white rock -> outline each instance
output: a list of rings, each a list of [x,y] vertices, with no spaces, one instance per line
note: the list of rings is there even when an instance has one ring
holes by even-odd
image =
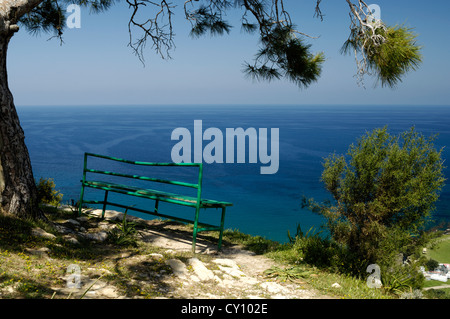
[[[74,231],[68,227],[66,227],[62,225],[55,225],[55,228],[59,233],[64,234],[74,233]]]
[[[190,260],[189,258],[189,263],[193,268],[194,271],[197,276],[201,281],[214,280],[215,276],[213,272],[207,268],[206,267],[199,259],[195,258],[191,258]]]
[[[188,272],[185,264],[179,260],[177,259],[170,259],[165,262],[171,267],[171,268],[174,274],[178,277],[186,280]]]
[[[228,289],[233,287],[235,283],[234,280],[225,278],[218,284],[221,287],[228,288]]]
[[[33,229],[32,230],[32,235],[34,236],[41,237],[49,239],[55,239],[56,237],[56,236],[47,232],[40,228],[35,228]]]
[[[102,232],[90,233],[85,234],[86,238],[89,239],[97,241],[102,242],[106,240],[108,236],[107,232],[101,231]]]
[[[112,225],[108,222],[103,221],[103,222],[98,223],[98,227],[103,230],[108,230],[110,229]],[[115,226],[114,224],[113,226]]]
[[[237,278],[246,277],[246,274],[239,270],[240,269],[227,267],[222,266],[218,265],[219,269],[224,272],[233,277]]]
[[[289,290],[275,282],[265,282],[260,285],[260,286],[268,292],[274,294],[290,293],[289,292]]]
[[[76,220],[72,219],[69,219],[65,222],[78,226],[81,224]]]
[[[48,257],[48,253],[50,252],[50,249],[46,247],[42,247],[38,249],[26,248],[27,252],[33,255],[43,257]]]
[[[68,242],[72,244],[76,245],[80,244],[78,240],[76,238],[69,236],[65,236],[64,239]]]
[[[247,276],[242,276],[244,277],[240,277],[240,281],[247,285],[255,285],[259,283],[259,281],[255,278]]]
[[[334,288],[341,288],[341,285],[337,284],[339,283],[334,283],[334,285],[333,283],[331,287]]]
[[[239,269],[239,267],[235,261],[230,259],[215,259],[211,261],[213,262],[220,265],[237,269]]]

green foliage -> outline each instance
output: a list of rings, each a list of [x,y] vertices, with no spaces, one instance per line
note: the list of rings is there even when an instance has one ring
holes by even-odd
[[[384,35],[386,39],[383,44],[369,51],[369,62],[370,68],[376,71],[378,78],[384,86],[394,87],[397,83],[401,81],[403,75],[412,70],[416,70],[422,61],[422,57],[420,51],[421,47],[416,44],[416,39],[417,35],[413,33],[411,29],[399,26],[390,27],[386,30]]]
[[[192,14],[192,18],[195,22],[191,30],[190,35],[193,37],[199,37],[205,34],[209,31],[210,35],[222,35],[225,33],[229,33],[232,27],[231,25],[224,21],[220,12],[214,12],[210,7],[202,6]]]
[[[22,246],[30,242],[32,245],[36,245],[36,237],[31,236],[31,232],[33,225],[30,220],[21,219],[14,216],[0,214],[0,250],[23,250]]]
[[[450,263],[450,236],[446,235],[433,241],[433,242],[428,251],[428,255],[432,258],[442,263]]]
[[[66,26],[66,5],[74,4],[89,8],[91,12],[96,13],[102,12],[107,10],[119,0],[62,0],[58,1],[50,0],[44,0],[37,6],[19,20],[20,24],[26,28],[31,34],[39,34],[40,32],[49,33],[54,33],[56,37],[62,38],[63,33]]]
[[[334,256],[338,255],[338,247],[335,245],[328,239],[321,236],[321,232],[315,232],[313,228],[310,228],[305,234],[301,229],[300,225],[298,225],[295,237],[292,237],[288,231],[288,237],[290,242],[297,253],[299,259],[303,262],[321,268],[328,268],[332,266]]]
[[[432,271],[436,269],[437,267],[438,269],[439,263],[439,262],[433,259],[429,259],[425,264],[425,266],[428,271]]]
[[[307,269],[303,267],[297,266],[290,267],[286,268],[281,268],[277,266],[274,266],[264,271],[264,275],[268,278],[275,278],[282,281],[290,281],[294,282],[302,278],[307,278],[315,272],[311,269]]]
[[[450,289],[432,289],[424,291],[424,294],[427,299],[450,299]]]
[[[362,53],[366,57],[367,69],[368,72],[374,72],[383,86],[395,87],[406,73],[412,70],[416,70],[422,61],[421,48],[416,42],[417,35],[409,28],[402,26],[387,27],[383,25],[380,27],[375,28],[375,35],[369,27],[362,30],[359,28],[352,29],[350,37],[344,44],[341,52],[348,53],[352,50]]]
[[[41,3],[33,10],[22,18],[20,21],[23,26],[31,33],[36,34],[42,31],[45,32],[50,32],[54,31],[58,34],[62,34],[62,31],[64,27],[64,15],[65,11],[59,6],[57,2],[50,0],[46,0]]]
[[[259,30],[261,48],[256,55],[253,64],[245,63],[244,72],[250,77],[256,80],[272,80],[279,79],[284,77],[301,87],[306,87],[317,80],[320,76],[324,59],[323,53],[311,54],[310,49],[311,45],[305,44],[296,30],[284,8],[279,8],[280,13],[274,14],[274,6],[271,11],[268,3],[263,1],[245,1],[232,3],[231,1],[219,1],[211,0],[208,5],[202,5],[187,16],[193,23],[191,36],[198,37],[209,32],[212,35],[220,35],[230,32],[232,26],[223,19],[224,12],[234,6],[242,6],[245,10],[241,26],[243,31],[253,33]],[[246,17],[249,12],[255,19],[255,23],[251,23]],[[283,5],[277,2],[271,5],[278,7]]]
[[[54,180],[50,178],[46,179],[40,178],[38,183],[37,184],[37,198],[39,203],[49,204],[55,206],[56,206],[62,201],[63,195],[57,190],[55,190],[55,185]]]
[[[370,264],[367,259],[363,258],[348,249],[348,247],[339,245],[334,241],[329,239],[320,237],[318,233],[312,233],[311,229],[305,235],[298,226],[297,235],[293,237],[289,235],[291,248],[289,249],[294,250],[297,259],[293,262],[305,264],[329,271],[352,277],[364,281],[368,278],[367,266]],[[423,285],[424,279],[418,267],[421,263],[403,264],[401,256],[391,247],[383,247],[381,250],[386,253],[376,262],[380,264],[380,276],[382,283],[383,289],[386,293],[400,296],[406,292],[415,289],[419,289]],[[283,269],[275,268],[267,270],[266,275],[270,277],[276,277],[283,280],[293,280],[301,278],[308,278],[309,272],[302,271],[302,267],[294,266],[294,267]]]
[[[442,152],[435,149],[433,143],[434,138],[426,138],[412,129],[398,136],[391,136],[385,127],[366,134],[357,143],[350,146],[348,153],[348,159],[334,154],[325,159],[322,180],[334,199],[334,203],[317,203],[312,200],[305,199],[302,205],[325,217],[327,222],[326,226],[334,240],[347,248],[349,252],[368,264],[377,263],[390,263],[396,254],[401,253],[411,255],[420,245],[424,245],[423,227],[430,216],[444,183]]]
[[[390,293],[401,295],[406,292],[413,291],[422,287],[424,280],[422,273],[418,269],[417,265],[403,264],[398,262],[381,268],[381,280],[383,285],[383,289]]]
[[[108,239],[115,244],[122,246],[136,246],[137,244],[136,236],[137,232],[136,227],[136,223],[127,220],[127,214],[128,208],[123,215],[122,223],[117,224],[117,227],[112,230],[108,232]]]
[[[258,255],[267,253],[277,248],[280,244],[278,243],[260,236],[253,236],[243,233],[238,230],[232,230],[228,229],[224,230],[223,237],[224,240],[231,241],[234,243],[237,243],[241,245],[246,249],[251,251]]]
[[[275,25],[262,34],[260,43],[262,47],[257,54],[253,65],[247,63],[244,70],[248,76],[256,80],[269,80],[279,79],[283,77],[287,79],[301,87],[307,87],[312,83],[317,81],[320,76],[322,69],[322,65],[325,60],[323,53],[313,54],[310,51],[311,45],[305,44],[303,40],[296,35],[293,26]]]

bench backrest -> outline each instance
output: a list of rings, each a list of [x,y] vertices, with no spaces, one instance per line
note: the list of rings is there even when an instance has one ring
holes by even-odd
[[[87,180],[87,173],[99,174],[133,179],[158,183],[167,184],[188,188],[196,189],[197,205],[199,205],[201,201],[203,171],[203,163],[161,163],[149,162],[133,161],[125,159],[90,153],[85,153],[84,158],[83,178],[83,182]],[[88,166],[88,158],[91,157],[98,158],[123,163],[134,165],[152,167],[198,167],[197,183],[191,183],[183,181],[171,180],[132,174],[128,174],[112,171],[102,170],[90,168]]]

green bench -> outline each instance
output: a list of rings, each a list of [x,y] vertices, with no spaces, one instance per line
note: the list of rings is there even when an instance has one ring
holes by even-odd
[[[119,207],[153,215],[159,217],[174,220],[186,224],[194,224],[193,232],[192,251],[195,252],[197,233],[204,231],[219,231],[218,250],[221,249],[226,207],[232,206],[232,203],[207,199],[202,198],[203,163],[157,163],[133,161],[90,153],[85,153],[84,158],[83,178],[81,181],[81,190],[78,210],[81,215],[83,204],[99,204],[103,205],[102,212],[102,218],[104,218],[105,210],[107,205]],[[152,167],[164,167],[174,169],[182,167],[190,167],[197,168],[198,175],[195,174],[196,182],[190,183],[179,181],[174,181],[157,178],[96,169],[88,167],[88,157],[96,158],[97,164],[104,160],[118,162],[133,165]],[[109,192],[113,192],[126,195],[149,199],[155,201],[153,210],[142,209],[108,201],[108,196]],[[159,212],[159,202],[164,202],[195,208],[195,214],[193,219],[186,219],[165,214]],[[200,209],[215,208],[221,210],[220,225],[216,226],[199,222]],[[105,191],[103,200],[88,200],[84,199],[86,188],[100,189]],[[194,189],[193,194],[189,196],[184,192],[168,192],[156,189],[156,185],[169,184],[178,190],[189,188]],[[145,188],[136,186],[131,183],[121,184],[110,181],[117,179],[125,180],[138,180],[152,182],[152,188]],[[88,178],[88,174],[98,176],[95,180]],[[99,178],[106,175],[110,178]]]

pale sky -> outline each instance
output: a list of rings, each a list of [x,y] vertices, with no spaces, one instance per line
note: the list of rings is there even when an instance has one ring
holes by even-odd
[[[67,29],[64,38],[65,43],[61,47],[57,39],[48,40],[51,35],[45,34],[34,36],[22,30],[12,38],[9,49],[8,66],[10,86],[14,96],[16,106],[35,105],[122,105],[145,104],[361,104],[416,104],[423,105],[450,104],[450,86],[447,78],[450,71],[450,38],[449,1],[440,0],[431,2],[411,0],[379,0],[367,3],[380,5],[381,18],[390,25],[403,24],[413,27],[419,35],[418,41],[423,47],[424,61],[419,70],[409,74],[396,89],[373,87],[373,78],[366,78],[366,88],[359,87],[354,76],[356,67],[353,56],[343,56],[338,52],[349,34],[348,6],[344,0],[322,1],[322,11],[326,16],[323,22],[313,17],[315,1],[285,0],[286,5],[299,29],[320,39],[308,40],[314,52],[323,51],[326,56],[322,77],[307,89],[301,89],[284,80],[268,83],[254,82],[243,75],[242,68],[244,61],[251,61],[258,48],[257,35],[247,35],[240,32],[239,19],[234,13],[230,15],[230,22],[237,22],[229,35],[193,39],[189,37],[189,24],[179,9],[175,17],[176,49],[172,54],[173,60],[161,60],[148,45],[145,56],[146,62],[145,68],[127,45],[128,39],[127,23],[131,12],[124,3],[117,5],[107,12],[92,16],[86,9],[81,11],[81,29]],[[182,5],[185,1],[173,0]]]

